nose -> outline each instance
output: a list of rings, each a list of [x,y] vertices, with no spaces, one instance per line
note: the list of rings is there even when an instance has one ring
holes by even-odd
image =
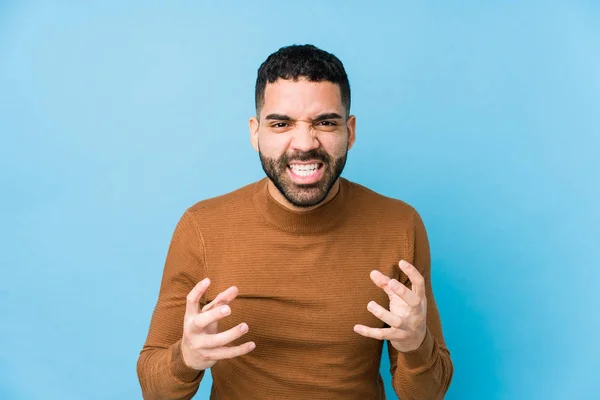
[[[306,124],[300,124],[302,125],[297,127],[297,128],[293,134],[291,143],[290,147],[294,150],[305,152],[318,148],[320,144],[317,137],[317,132],[310,126],[302,126]]]

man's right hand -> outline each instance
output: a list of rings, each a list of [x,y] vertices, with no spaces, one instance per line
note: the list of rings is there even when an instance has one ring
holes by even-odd
[[[204,370],[213,366],[217,361],[237,357],[248,353],[255,348],[255,343],[247,342],[241,345],[233,347],[226,347],[226,345],[244,335],[248,330],[247,324],[242,323],[226,331],[217,333],[218,321],[231,313],[229,303],[236,298],[238,291],[237,287],[233,286],[222,292],[203,310],[199,310],[199,302],[201,297],[206,291],[211,281],[207,278],[197,284],[187,296],[186,310],[184,320],[183,337],[181,343],[181,348],[184,361],[190,367],[199,370]]]

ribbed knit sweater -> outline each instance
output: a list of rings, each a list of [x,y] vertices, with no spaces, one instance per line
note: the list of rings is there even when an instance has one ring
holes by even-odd
[[[254,341],[257,347],[248,354],[232,359],[218,361],[211,369],[213,384],[210,399],[219,399],[385,399],[384,386],[380,371],[383,342],[361,336],[352,330],[356,323],[378,328],[386,326],[366,309],[371,299],[386,307],[390,304],[387,295],[370,280],[369,275],[373,268],[410,286],[410,281],[399,269],[398,262],[403,259],[413,264],[425,278],[427,290],[427,334],[420,349],[401,354],[388,345],[393,388],[400,399],[442,399],[450,383],[453,367],[443,338],[440,320],[431,288],[429,244],[423,222],[415,209],[402,201],[386,197],[341,177],[339,191],[331,201],[311,211],[293,211],[281,205],[268,193],[268,178],[225,195],[202,201],[186,210],[175,229],[166,259],[160,291],[146,342],[140,354],[137,367],[144,399],[191,399],[197,391],[205,371],[196,371],[184,363],[180,348],[187,295],[202,278],[210,277],[212,284],[202,298],[200,306],[209,303],[218,293],[234,285],[240,290],[238,296],[231,304],[232,314],[219,322],[219,332],[224,331],[246,321],[250,331],[231,345]]]

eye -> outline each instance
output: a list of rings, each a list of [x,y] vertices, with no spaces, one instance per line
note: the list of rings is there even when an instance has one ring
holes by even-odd
[[[272,123],[271,127],[276,128],[284,128],[288,126],[289,126],[289,124],[284,122],[278,122],[273,124]]]
[[[331,121],[322,121],[318,123],[318,125],[325,126],[336,126],[337,124],[335,122]]]

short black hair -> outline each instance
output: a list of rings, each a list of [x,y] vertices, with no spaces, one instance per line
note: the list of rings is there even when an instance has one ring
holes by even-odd
[[[312,82],[328,81],[337,84],[340,88],[342,103],[346,109],[347,117],[350,113],[350,87],[348,78],[342,62],[334,55],[309,44],[303,45],[292,45],[284,47],[273,53],[261,64],[258,71],[255,89],[255,103],[257,118],[264,103],[264,96],[267,83],[273,83],[280,79],[292,79],[296,82],[300,77]]]

